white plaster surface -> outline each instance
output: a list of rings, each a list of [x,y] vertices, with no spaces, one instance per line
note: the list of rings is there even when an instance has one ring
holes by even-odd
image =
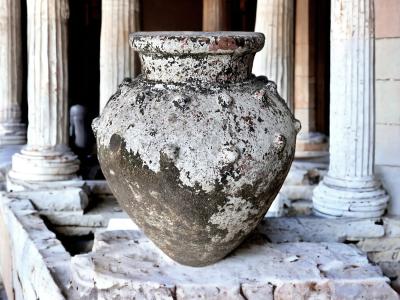
[[[398,166],[376,165],[376,172],[378,177],[382,182],[384,186],[391,198],[388,208],[388,214],[398,216],[400,215],[400,165]],[[377,147],[377,152],[379,149]],[[399,134],[400,137],[400,131]]]
[[[93,252],[72,257],[72,282],[76,296],[82,299],[89,299],[95,295],[100,299],[165,299],[291,299],[319,297],[318,299],[399,299],[387,283],[379,268],[370,264],[365,256],[353,246],[334,243],[298,243],[268,244],[262,236],[255,235],[232,254],[218,263],[202,268],[193,268],[179,265],[166,256],[157,248],[139,231],[108,231],[96,234]]]

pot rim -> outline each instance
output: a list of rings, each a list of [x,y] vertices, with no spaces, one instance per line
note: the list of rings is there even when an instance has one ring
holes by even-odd
[[[189,31],[143,31],[130,34],[130,44],[132,48],[139,52],[147,53],[170,54],[176,55],[195,54],[228,54],[237,53],[235,54],[255,53],[261,50],[264,44],[265,39],[264,34],[257,32],[220,31],[216,32]]]

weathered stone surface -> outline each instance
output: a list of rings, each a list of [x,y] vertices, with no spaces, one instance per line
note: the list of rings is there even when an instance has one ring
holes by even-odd
[[[364,239],[357,243],[357,245],[360,249],[364,251],[369,252],[374,251],[372,252],[383,251],[396,250],[400,251],[400,237],[386,237],[382,238],[374,238]]]
[[[276,91],[276,85],[264,77],[255,78],[250,72],[254,54],[263,46],[263,35],[258,33],[153,33],[135,33],[130,38],[133,46],[141,54],[143,74],[132,81],[124,81],[105,107],[101,116],[93,125],[97,138],[99,158],[105,176],[121,205],[135,221],[160,248],[179,262],[195,266],[205,265],[219,260],[239,245],[261,220],[278,192],[287,173],[294,155],[296,134],[300,126]]]
[[[383,220],[385,228],[385,232],[387,236],[394,237],[400,237],[400,218],[395,216],[393,217],[387,217],[383,218]]]
[[[299,243],[269,244],[260,235],[254,235],[229,256],[213,265],[201,268],[194,268],[180,265],[169,258],[139,231],[108,231],[97,234],[92,253],[72,257],[72,282],[77,298],[88,299],[94,295],[103,299],[112,299],[118,295],[119,299],[145,298],[168,299],[295,299],[318,296],[322,299],[397,299],[396,293],[387,285],[387,278],[383,277],[379,268],[368,263],[367,258],[353,246],[335,243]]]
[[[294,199],[312,199],[313,191],[316,186],[317,185],[284,185],[281,190],[280,192],[286,197],[291,200]]]
[[[67,188],[63,189],[41,190],[10,193],[7,194],[7,197],[17,199],[29,199],[34,205],[38,210],[53,211],[73,211],[82,213],[89,203],[89,200],[87,192],[81,188]]]
[[[270,241],[276,243],[305,241],[303,242],[343,242],[347,240],[357,241],[363,238],[376,238],[383,237],[385,233],[384,226],[380,224],[379,219],[346,219],[342,220],[338,219],[323,219],[316,217],[288,217],[284,218],[265,218],[258,227],[258,230],[267,236]]]
[[[121,210],[121,209],[114,197],[108,197],[95,200],[95,205],[91,209],[86,212],[80,211],[40,211],[41,215],[46,217],[54,226],[66,226],[70,227],[74,226],[85,227],[90,227],[94,228],[99,227],[107,227],[108,223],[111,218],[128,218],[127,214]]]
[[[305,161],[294,161],[289,172],[287,177],[285,180],[284,185],[296,186],[311,185],[317,185],[324,176],[326,175],[328,166],[328,161],[321,160],[317,162]]]
[[[287,217],[294,216],[309,216],[313,214],[313,208],[312,201],[310,200],[292,200],[288,206],[285,210],[284,216],[289,216]]]
[[[108,182],[107,184],[106,180],[87,180],[85,181],[86,185],[90,188],[90,190],[93,194],[100,195],[112,195],[112,192],[109,187]]]
[[[379,265],[386,276],[390,278],[391,280],[391,285],[400,295],[400,262],[380,262]]]
[[[369,252],[368,254],[368,258],[372,261],[376,263],[383,262],[400,262],[400,249],[395,249],[393,250],[382,251],[376,252]]]
[[[0,217],[4,220],[10,243],[3,247],[10,247],[12,255],[12,260],[11,265],[13,277],[13,287],[16,299],[65,299],[64,295],[68,289],[70,276],[69,265],[70,257],[61,244],[56,238],[54,233],[49,231],[30,202],[26,200],[11,200],[7,198],[1,197],[0,202]],[[0,270],[3,272],[7,270]]]

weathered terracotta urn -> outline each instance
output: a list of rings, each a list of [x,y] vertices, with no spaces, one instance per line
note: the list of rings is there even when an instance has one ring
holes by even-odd
[[[228,32],[139,32],[130,35],[131,46],[140,53],[143,74],[132,80],[125,80],[107,104],[101,116],[94,121],[93,128],[97,135],[98,154],[103,172],[113,192],[124,209],[156,245],[177,262],[192,266],[202,266],[216,262],[236,248],[263,218],[284,181],[294,156],[296,135],[300,128],[299,122],[295,120],[282,98],[277,94],[276,85],[265,77],[254,77],[251,72],[254,55],[263,47],[264,37],[261,33]]]

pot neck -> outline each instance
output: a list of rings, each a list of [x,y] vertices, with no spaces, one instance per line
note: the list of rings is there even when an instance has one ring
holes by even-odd
[[[203,85],[215,83],[222,84],[234,83],[246,80],[250,78],[255,53],[262,48],[264,41],[264,35],[256,33],[244,33],[220,32],[208,33],[201,32],[179,33],[154,32],[152,33],[136,33],[131,35],[131,44],[134,49],[138,51],[141,59],[142,67],[142,75],[145,79],[155,81],[166,83],[191,83]]]
[[[250,54],[239,56],[229,55],[225,54],[221,55],[197,55],[177,56],[161,55],[141,53],[142,73],[145,79],[167,83],[233,83],[243,81],[250,77],[254,58],[254,54]]]

